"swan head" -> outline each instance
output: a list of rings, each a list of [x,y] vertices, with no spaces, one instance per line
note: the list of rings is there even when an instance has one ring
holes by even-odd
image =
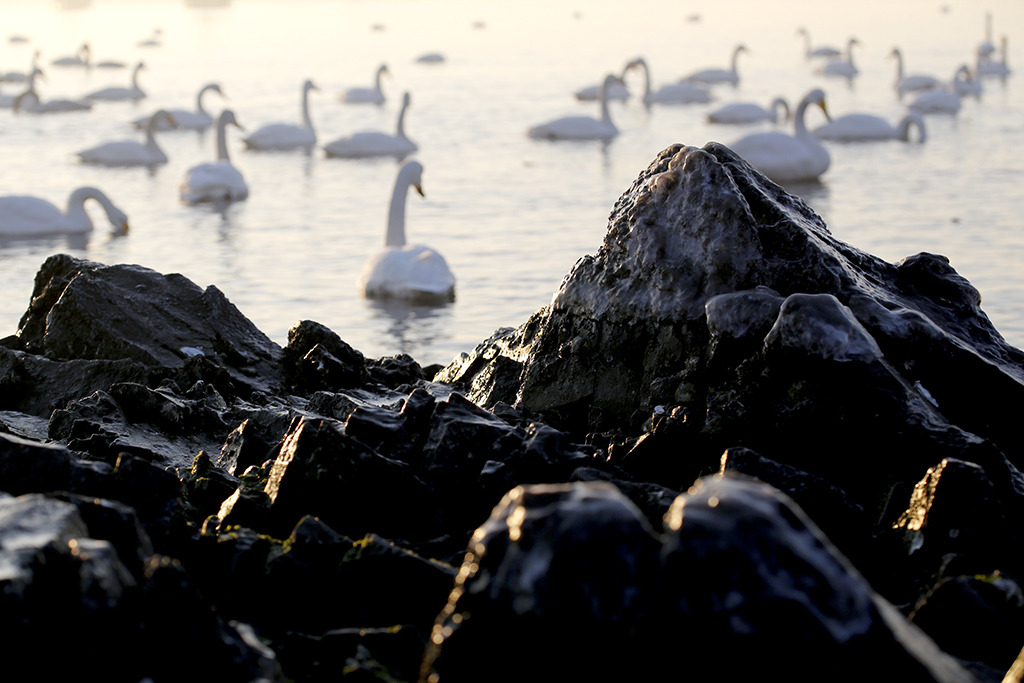
[[[378,75],[390,75],[390,72],[386,64],[381,64],[378,69]]]
[[[169,111],[161,109],[153,113],[149,120],[148,129],[152,131],[155,131],[161,119],[166,120],[172,127],[176,128],[178,127],[178,123]]]
[[[426,197],[422,187],[422,177],[423,167],[421,163],[413,160],[403,164],[399,172],[399,177],[405,178],[421,197]]]
[[[411,102],[411,95],[407,90],[403,95],[402,103],[402,107],[408,107]]]
[[[241,130],[245,130],[243,126],[239,123],[233,110],[227,109],[222,111],[219,117],[219,122],[224,125],[233,125]]]
[[[816,88],[808,93],[803,100],[809,104],[815,104],[820,108],[828,121],[832,120],[827,108],[824,91]]]
[[[735,47],[734,53],[737,54],[745,52],[749,52],[749,48],[747,48],[744,44],[740,44]]]
[[[304,91],[319,90],[319,89],[311,80],[307,79],[304,83],[303,88]]]

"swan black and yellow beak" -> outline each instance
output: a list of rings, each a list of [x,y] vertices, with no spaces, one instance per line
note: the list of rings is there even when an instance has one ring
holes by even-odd
[[[831,117],[827,109],[825,101],[824,100],[818,103],[825,116],[828,121],[832,121]]]
[[[420,196],[425,198],[425,194],[422,188],[421,184],[415,184],[414,187]]]
[[[129,224],[126,220],[121,226],[120,231],[121,234],[127,234],[129,230]]]

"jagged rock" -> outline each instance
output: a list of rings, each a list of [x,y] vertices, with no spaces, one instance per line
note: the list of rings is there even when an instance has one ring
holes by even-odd
[[[881,661],[887,676],[909,681],[974,681],[973,677],[877,594],[792,501],[766,484],[728,477],[702,478],[689,493],[679,497],[666,516],[664,534],[658,534],[614,487],[605,484],[517,487],[475,534],[448,603],[436,622],[421,674],[422,681],[517,680],[670,680],[685,672],[686,678],[711,679],[721,676],[724,666],[732,678],[779,676],[795,681],[829,679],[855,681],[877,674]]]

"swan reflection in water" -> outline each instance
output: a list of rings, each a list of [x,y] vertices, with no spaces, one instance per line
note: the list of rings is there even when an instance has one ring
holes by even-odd
[[[365,299],[365,304],[368,308],[379,348],[395,349],[395,353],[406,353],[422,365],[432,362],[446,362],[451,359],[431,359],[421,358],[423,349],[436,347],[438,341],[451,338],[455,325],[453,317],[454,303],[439,305],[424,305],[396,299]]]

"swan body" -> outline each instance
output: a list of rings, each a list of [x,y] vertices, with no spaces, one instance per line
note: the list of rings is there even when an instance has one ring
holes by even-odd
[[[820,89],[813,89],[799,102],[794,115],[794,136],[775,131],[750,134],[730,145],[733,150],[769,178],[778,183],[814,181],[827,170],[830,164],[830,153],[807,128],[804,119],[806,109],[812,104],[819,106],[828,118],[824,94]]]
[[[910,141],[910,129],[916,125],[918,131],[918,140],[923,143],[926,139],[926,131],[924,121],[920,114],[910,113],[904,116],[896,126],[891,125],[881,117],[869,114],[857,113],[838,117],[812,131],[817,138],[843,142],[870,141],[895,139]]]
[[[652,91],[651,84],[650,70],[644,58],[641,57],[631,61],[627,66],[627,70],[633,68],[642,68],[644,75],[644,89],[642,97],[644,104],[679,104],[702,103],[710,102],[713,98],[707,86],[685,82],[666,84],[657,89]]]
[[[233,110],[223,110],[218,118],[216,143],[217,156],[215,161],[196,165],[188,170],[180,186],[179,191],[182,201],[191,204],[210,201],[215,202],[229,202],[245,199],[250,192],[242,173],[230,162],[226,138],[227,125],[233,125],[241,129]]]
[[[310,80],[306,80],[302,86],[301,105],[302,122],[300,125],[281,123],[269,124],[262,127],[242,140],[248,149],[262,150],[278,150],[309,149],[316,145],[317,137],[310,118],[308,97],[311,90],[318,90],[317,86]]]
[[[71,112],[92,110],[92,102],[59,98],[51,100],[42,101],[33,86],[13,99],[11,106],[14,113],[25,112],[37,114]]]
[[[967,65],[961,65],[955,74],[951,86],[954,92],[961,97],[973,96],[979,99],[983,89],[980,80],[974,77]]]
[[[991,13],[986,13],[986,21],[985,40],[977,47],[977,55],[980,60],[987,59],[996,52],[996,47],[992,40],[992,18]]]
[[[42,73],[39,67],[40,50],[36,50],[33,56],[33,60],[30,68],[27,72],[13,71],[7,72],[0,76],[0,82],[15,83],[24,83],[28,81],[32,73],[36,71]]]
[[[347,103],[360,103],[383,104],[386,99],[382,89],[382,76],[390,73],[385,63],[378,67],[375,76],[375,84],[371,87],[358,87],[350,88],[343,93],[342,100]]]
[[[415,63],[428,64],[436,64],[443,63],[447,60],[444,55],[436,52],[426,53],[419,56],[415,59]]]
[[[778,97],[773,100],[768,108],[763,107],[755,103],[745,102],[730,103],[711,112],[707,116],[707,120],[712,123],[738,124],[755,123],[765,121],[778,123],[780,111],[783,112],[782,120],[790,118],[790,108],[787,101],[783,97]]]
[[[83,43],[75,54],[55,59],[51,61],[51,65],[64,67],[65,66],[73,67],[77,66],[89,68],[91,65],[91,49],[88,43]]]
[[[905,75],[903,59],[901,51],[897,48],[894,48],[890,54],[896,61],[897,66],[896,83],[896,87],[897,91],[900,96],[910,92],[916,92],[932,88],[941,86],[942,82],[937,78],[933,76],[925,74],[919,74]]]
[[[739,78],[737,67],[738,65],[738,58],[741,53],[748,51],[744,44],[735,46],[732,56],[730,68],[726,69],[720,68],[713,68],[696,71],[681,79],[682,81],[692,83],[712,84],[727,83],[734,85],[738,84]]]
[[[45,199],[29,196],[10,196],[0,197],[0,237],[23,237],[62,234],[80,234],[90,232],[93,228],[92,220],[84,207],[85,202],[91,199],[97,201],[103,208],[112,226],[119,232],[128,231],[128,220],[124,212],[117,208],[103,192],[93,187],[81,187],[71,192],[65,212]]]
[[[608,140],[618,135],[618,129],[611,120],[608,105],[607,92],[611,85],[619,80],[617,76],[610,74],[604,79],[604,92],[600,100],[601,110],[601,119],[580,115],[563,117],[528,129],[528,136],[537,139],[562,140]]]
[[[841,51],[837,48],[830,46],[826,46],[812,47],[810,35],[808,31],[804,28],[797,28],[797,34],[803,36],[805,44],[805,56],[807,59],[822,58],[829,58],[841,56]]]
[[[608,100],[623,101],[628,100],[630,94],[624,83],[624,79],[626,74],[634,63],[635,61],[628,62],[620,76],[620,82],[615,83],[608,92]],[[579,89],[574,94],[575,98],[580,101],[595,101],[600,100],[602,84],[596,84]]]
[[[1000,57],[997,59],[991,58],[979,58],[975,71],[978,76],[994,76],[1003,77],[1009,75],[1011,71],[1007,63],[1007,37],[1003,36],[1000,42]]]
[[[214,122],[213,116],[206,110],[203,104],[203,98],[207,92],[216,92],[223,97],[224,93],[218,83],[210,83],[205,85],[198,91],[195,110],[179,109],[180,108],[167,109],[176,123],[178,129],[195,130],[204,130],[212,126]],[[149,125],[150,115],[133,120],[133,126],[139,129],[144,129]],[[171,125],[166,118],[162,117],[158,121],[158,130],[172,130]]]
[[[939,88],[921,92],[907,105],[911,111],[923,114],[933,113],[946,114],[955,114],[961,109],[961,97],[951,89]]]
[[[131,85],[127,87],[114,86],[95,91],[86,95],[85,99],[97,101],[136,101],[146,98],[146,93],[139,87],[138,80],[138,75],[141,70],[145,68],[144,63],[140,61],[135,66],[132,74]]]
[[[408,190],[413,187],[422,197],[422,165],[415,161],[409,161],[402,166],[397,176],[389,208],[384,249],[369,257],[357,284],[367,298],[391,298],[426,303],[444,303],[455,299],[455,278],[442,255],[427,246],[407,244],[405,232],[405,209]]]
[[[401,158],[416,151],[418,146],[408,138],[404,129],[404,119],[410,103],[410,95],[407,91],[403,96],[403,102],[397,121],[395,134],[391,135],[383,132],[375,131],[358,132],[352,135],[339,138],[324,145],[326,156],[330,157],[353,158],[361,158],[381,156],[393,156]]]
[[[156,120],[160,117],[170,117],[169,113],[163,109],[154,114],[149,126],[146,130],[146,141],[142,143],[134,140],[128,140],[108,142],[76,153],[83,163],[96,164],[111,166],[154,166],[167,163],[168,158],[158,145],[155,138],[156,126]]]
[[[853,46],[859,45],[859,41],[855,38],[851,38],[848,43],[843,57],[833,58],[817,70],[820,75],[852,78],[859,74],[859,70],[855,64],[853,58]]]

